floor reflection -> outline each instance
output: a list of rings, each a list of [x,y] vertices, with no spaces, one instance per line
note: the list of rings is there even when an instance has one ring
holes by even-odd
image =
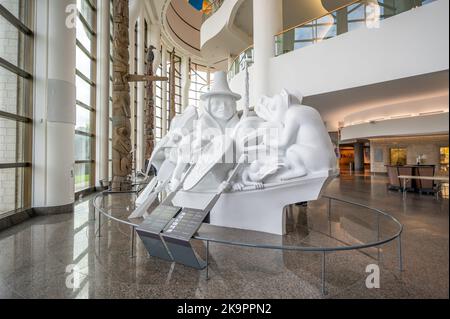
[[[72,215],[38,217],[0,233],[0,298],[273,298],[320,298],[320,255],[312,253],[274,251],[212,244],[210,248],[211,279],[206,281],[204,272],[149,257],[141,242],[137,241],[135,257],[130,259],[130,228],[107,220],[103,218],[101,222],[101,239],[97,238],[97,222],[90,201],[92,197],[76,203],[76,212]],[[397,249],[395,244],[384,246],[381,251],[382,289],[368,290],[365,286],[365,266],[376,261],[377,254],[372,251],[327,254],[329,298],[448,298],[449,276],[448,200],[410,193],[404,202],[400,193],[386,191],[386,178],[379,176],[348,176],[331,182],[327,190],[328,194],[377,207],[392,214],[406,226],[403,238],[405,270],[400,276],[397,270]],[[373,216],[338,204],[334,207],[330,225],[326,213],[326,202],[320,201],[304,207],[297,206],[287,213],[289,235],[282,240],[283,245],[297,242],[334,244],[338,241],[357,243],[371,239],[376,236]],[[111,213],[126,216],[133,210],[133,199],[107,200]],[[73,281],[68,266],[73,266],[79,276],[74,287],[70,285]],[[205,246],[197,240],[194,244],[201,257],[205,257]],[[382,236],[388,236],[392,230],[388,224],[382,224]],[[330,229],[334,239],[327,238]]]

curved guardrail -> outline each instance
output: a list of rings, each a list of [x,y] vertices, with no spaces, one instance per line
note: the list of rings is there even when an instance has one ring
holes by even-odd
[[[225,240],[197,234],[193,239],[205,242],[206,244],[207,267],[206,272],[206,278],[209,279],[209,264],[208,260],[210,243],[251,248],[290,251],[298,251],[316,253],[322,253],[322,270],[321,274],[322,282],[322,295],[326,294],[325,280],[326,264],[326,253],[348,251],[357,251],[369,248],[378,248],[378,261],[380,258],[380,247],[397,240],[398,260],[399,271],[403,271],[402,248],[401,238],[403,231],[403,226],[398,219],[379,209],[362,204],[340,198],[325,195],[321,197],[328,200],[328,212],[329,234],[323,234],[335,240],[340,241],[333,237],[331,231],[331,223],[332,205],[333,201],[346,204],[370,211],[377,216],[377,240],[375,241],[356,245],[352,245],[339,241],[345,246],[327,247],[321,247],[294,245],[284,245],[258,244],[247,242],[240,240]],[[108,196],[113,196],[119,194],[138,194],[139,190],[127,192],[116,192],[106,191],[98,194],[94,197],[93,204],[94,208],[98,213],[98,223],[97,234],[100,239],[101,235],[101,215],[111,220],[125,225],[131,227],[131,257],[134,257],[135,239],[136,228],[139,228],[139,223],[113,216],[103,207],[98,205],[99,199]],[[386,238],[381,238],[380,217],[385,218],[393,224],[396,228],[392,235]]]

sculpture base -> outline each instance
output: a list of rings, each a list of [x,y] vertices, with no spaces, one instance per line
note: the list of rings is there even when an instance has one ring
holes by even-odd
[[[294,180],[278,184],[266,185],[266,189],[238,192],[224,193],[215,206],[210,215],[210,222],[212,225],[257,231],[280,235],[286,234],[286,217],[284,213],[284,208],[295,203],[313,201],[319,199],[322,191],[327,185],[336,175],[334,172],[324,172],[312,174],[304,178]],[[177,206],[200,209],[208,203],[213,193],[198,193],[181,191],[177,194],[172,203]]]

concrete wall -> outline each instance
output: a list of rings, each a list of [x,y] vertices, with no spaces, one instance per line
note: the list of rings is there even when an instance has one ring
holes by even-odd
[[[6,120],[0,118],[0,163],[12,163],[16,162],[17,141],[17,132],[16,128],[17,124],[13,121]],[[17,111],[17,76],[10,72],[0,67],[0,110],[15,114]],[[0,21],[0,56],[12,63],[17,65],[18,61],[18,30],[2,18]],[[10,211],[15,209],[15,178],[16,169],[8,169],[6,170],[0,170],[0,214]],[[17,16],[19,7],[17,0],[4,0],[0,3]]]
[[[374,139],[370,140],[371,150],[371,172],[378,173],[387,173],[385,165],[390,164],[390,148],[407,148],[407,164],[416,164],[416,157],[423,154],[427,157],[423,164],[438,165],[437,169],[439,170],[440,156],[440,147],[445,147],[449,146],[449,135],[439,135],[437,136],[403,137],[380,139]]]

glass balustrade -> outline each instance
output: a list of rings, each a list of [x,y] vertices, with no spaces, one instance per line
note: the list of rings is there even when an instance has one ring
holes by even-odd
[[[275,55],[278,56],[299,49],[306,47],[351,31],[362,28],[379,28],[379,22],[383,20],[420,6],[433,2],[438,0],[364,0],[362,1],[356,1],[344,7],[331,12],[323,16],[286,30],[275,36]]]
[[[253,64],[254,60],[254,50],[253,45],[245,50],[240,54],[236,57],[232,64],[228,74],[229,79],[233,78],[236,75],[241,72],[245,70],[247,66],[249,67]]]
[[[277,56],[312,45],[348,32],[363,28],[379,28],[379,22],[386,19],[420,6],[428,4],[438,0],[358,0],[350,3],[346,6],[330,12],[328,14],[286,30],[275,36],[275,55]],[[254,50],[252,45],[236,57],[232,64],[228,74],[230,80],[246,68],[246,63],[253,64],[254,60]]]

